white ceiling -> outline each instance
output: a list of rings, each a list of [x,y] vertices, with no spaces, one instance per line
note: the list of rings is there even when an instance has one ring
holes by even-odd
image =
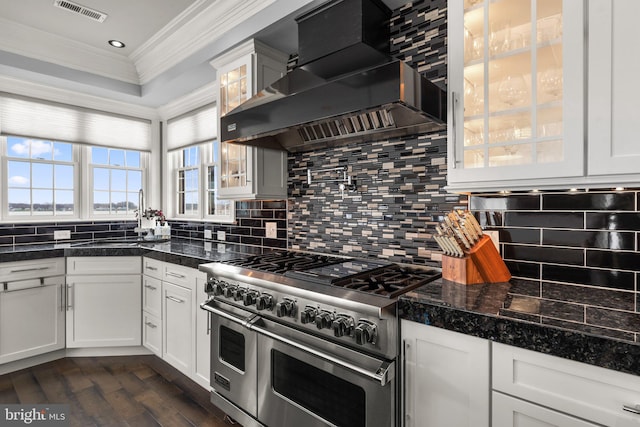
[[[297,49],[297,31],[295,17],[326,0],[68,0],[109,15],[103,23],[54,6],[54,0],[0,0],[0,76],[81,92],[144,106],[157,107],[215,80],[215,70],[208,64],[213,58],[245,40],[254,37],[286,53],[295,53]],[[111,48],[107,43],[109,39],[118,39],[127,45],[124,49]],[[383,0],[392,10],[405,4],[407,0]]]

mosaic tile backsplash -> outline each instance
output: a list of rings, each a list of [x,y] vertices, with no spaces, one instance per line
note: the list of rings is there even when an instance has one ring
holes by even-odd
[[[640,190],[602,192],[559,192],[503,195],[497,194],[475,195],[470,197],[469,205],[484,227],[499,229],[502,255],[516,281],[511,290],[512,298],[504,308],[512,311],[524,320],[596,333],[606,328],[608,335],[617,330],[616,337],[628,340],[637,340],[640,329],[640,289],[638,280],[640,276],[640,229]]]
[[[446,184],[446,131],[406,138],[355,145],[292,155],[289,158],[289,247],[295,249],[382,258],[395,262],[422,264],[437,264],[439,259],[435,244],[430,237],[431,231],[443,214],[454,208],[466,208],[466,197],[447,193],[443,188]],[[428,79],[446,90],[446,0],[424,0],[405,5],[393,12],[391,23],[391,54],[417,69]],[[313,183],[307,184],[307,170],[331,169],[344,166],[355,183],[355,190],[342,193],[334,179],[342,177],[340,173],[313,174]]]

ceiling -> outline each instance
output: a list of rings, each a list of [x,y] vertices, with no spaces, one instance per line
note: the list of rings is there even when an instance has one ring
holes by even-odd
[[[72,90],[149,107],[159,107],[215,80],[215,70],[208,64],[212,59],[249,38],[255,38],[288,54],[297,52],[297,32],[295,17],[326,0],[65,0],[68,4],[81,6],[107,15],[102,23],[82,14],[56,7],[56,0],[0,0],[0,76]],[[405,4],[406,0],[383,0],[393,10]],[[112,39],[123,41],[126,46],[121,49],[112,48],[107,42]]]

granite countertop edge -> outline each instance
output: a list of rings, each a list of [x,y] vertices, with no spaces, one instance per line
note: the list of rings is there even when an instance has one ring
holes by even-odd
[[[398,314],[399,318],[497,342],[613,370],[640,376],[640,345],[622,340],[536,323],[466,310],[411,296],[400,296],[398,303]]]

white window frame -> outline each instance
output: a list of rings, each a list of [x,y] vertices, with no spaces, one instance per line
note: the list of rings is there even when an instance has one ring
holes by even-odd
[[[142,173],[142,189],[146,200],[148,200],[147,186],[150,163],[150,153],[145,151],[132,149],[132,150],[116,147],[100,147],[110,150],[135,151],[140,152],[140,166],[136,168],[124,166],[116,166],[108,164],[93,164],[91,152],[93,147],[99,146],[83,146],[83,158],[86,159],[86,167],[88,174],[87,179],[83,181],[87,183],[87,188],[84,188],[82,194],[86,197],[85,207],[86,217],[92,219],[119,219],[128,220],[137,219],[134,212],[127,214],[117,214],[113,213],[105,214],[96,214],[93,209],[94,201],[94,168],[106,169],[131,170],[140,170]]]
[[[219,147],[216,146],[220,144],[220,142],[216,140],[208,143],[210,151],[208,158],[209,162],[205,162],[203,165],[203,186],[203,196],[204,200],[203,207],[203,218],[209,221],[225,223],[231,223],[235,222],[235,200],[224,200],[230,204],[229,214],[225,215],[216,215],[208,214],[210,209],[209,202],[209,193],[213,190],[209,188],[208,172],[210,167],[214,167],[216,171],[213,182],[215,186],[215,190],[216,195],[219,194],[220,189],[218,188],[219,182],[219,173],[221,165],[220,158],[215,162],[214,157],[215,153],[220,153]]]
[[[170,152],[172,166],[172,184],[174,189],[171,193],[173,198],[172,204],[174,215],[174,219],[179,219],[200,220],[209,222],[230,223],[235,222],[235,204],[232,200],[228,215],[209,215],[208,196],[209,190],[207,176],[209,166],[219,167],[218,163],[213,162],[214,141],[207,142],[195,145],[199,148],[199,163],[197,167],[199,171],[198,175],[199,179],[198,198],[198,210],[197,214],[180,214],[179,198],[178,193],[179,170],[194,169],[191,167],[182,167],[182,162],[183,150],[191,147],[182,147]]]
[[[82,167],[82,157],[79,144],[71,143],[72,149],[72,162],[63,162],[51,160],[42,160],[30,158],[15,158],[8,155],[8,145],[6,136],[0,136],[0,147],[2,159],[1,181],[2,189],[2,206],[1,210],[2,216],[2,222],[60,222],[72,220],[76,221],[82,218],[81,194],[83,190],[79,179]],[[73,197],[74,209],[73,214],[56,215],[54,206],[54,213],[50,215],[33,215],[33,213],[28,215],[12,214],[9,213],[8,186],[8,162],[14,159],[18,161],[46,164],[59,164],[72,165],[74,170],[73,177],[73,186],[74,193]],[[46,141],[68,143],[64,141],[59,141],[36,138],[23,137],[25,140],[34,139]],[[32,182],[30,188],[34,188]]]

